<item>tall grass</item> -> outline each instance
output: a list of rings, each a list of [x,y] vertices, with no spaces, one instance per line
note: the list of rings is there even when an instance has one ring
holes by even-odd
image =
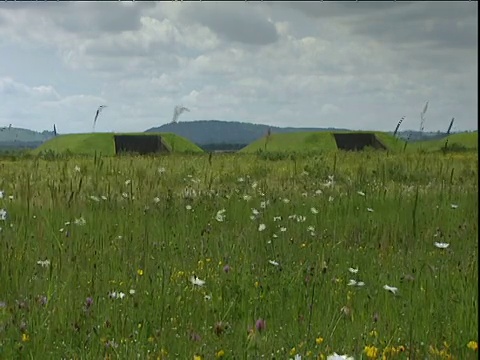
[[[228,358],[232,359],[287,358],[324,358],[334,352],[364,359],[476,358],[475,345],[478,338],[478,156],[474,154],[453,155],[417,154],[389,155],[374,152],[361,154],[341,153],[311,157],[294,156],[273,162],[253,155],[215,155],[102,158],[60,158],[54,161],[31,159],[0,163],[0,207],[6,210],[5,220],[0,220],[0,245],[3,257],[0,266],[0,358],[157,359]],[[191,282],[192,275],[206,282],[202,287]],[[437,248],[434,243],[449,243],[446,249]],[[383,289],[385,285],[399,289],[393,292]],[[352,286],[352,281],[363,282],[365,286]]]

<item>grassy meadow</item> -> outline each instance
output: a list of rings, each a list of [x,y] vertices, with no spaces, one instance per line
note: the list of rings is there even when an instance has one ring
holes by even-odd
[[[356,359],[478,359],[478,153],[445,154],[391,153],[370,151],[362,153],[331,153],[291,157],[275,161],[251,154],[185,155],[176,154],[152,157],[110,157],[88,156],[0,160],[0,359],[344,359],[334,353]]]
[[[46,152],[59,154],[67,152],[80,155],[93,155],[101,153],[106,156],[111,156],[115,155],[114,135],[122,135],[121,133],[117,134],[109,133],[87,133],[83,134],[68,134],[55,137],[47,141],[37,148],[32,151],[32,155],[38,155]],[[130,135],[160,135],[170,151],[184,153],[199,153],[204,152],[199,147],[188,140],[178,135],[171,133],[127,133]]]

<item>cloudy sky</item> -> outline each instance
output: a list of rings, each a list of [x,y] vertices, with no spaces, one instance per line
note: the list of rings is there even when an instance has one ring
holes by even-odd
[[[175,105],[182,104],[191,110],[180,115],[180,121],[211,119],[260,123],[279,126],[311,126],[392,131],[400,117],[406,116],[402,129],[419,129],[421,112],[427,100],[429,105],[425,118],[425,131],[446,130],[451,118],[455,117],[455,131],[477,129],[478,101],[478,2],[472,2],[255,2],[244,2],[0,2],[0,127],[9,125],[37,130],[52,129],[54,123],[60,133],[90,132],[97,107],[102,104],[109,105],[99,116],[96,131],[142,131],[171,121]]]

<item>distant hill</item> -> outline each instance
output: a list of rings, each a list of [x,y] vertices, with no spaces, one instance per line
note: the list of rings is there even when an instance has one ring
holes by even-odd
[[[299,128],[287,127],[283,128],[261,124],[256,124],[241,122],[236,122],[213,120],[196,120],[198,121],[171,123],[146,130],[146,132],[163,132],[174,133],[186,138],[200,146],[209,148],[208,147],[214,144],[223,144],[232,148],[236,144],[240,148],[257,140],[267,134],[268,128],[273,133],[286,133],[299,132],[322,131],[339,131],[348,129],[324,128]]]
[[[32,130],[20,128],[10,127],[0,127],[0,142],[12,142],[16,141],[23,142],[42,142],[47,140],[53,137],[54,133],[50,131],[37,132]]]
[[[28,148],[35,148],[39,146],[44,142],[54,137],[54,133],[50,131],[37,132],[32,130],[12,127],[0,127],[0,148],[3,149]]]

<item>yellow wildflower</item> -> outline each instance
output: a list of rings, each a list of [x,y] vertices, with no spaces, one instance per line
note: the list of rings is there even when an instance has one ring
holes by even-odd
[[[324,339],[321,337],[319,337],[315,339],[316,344],[319,345],[323,343]]]
[[[29,335],[25,333],[22,333],[22,342],[28,342],[30,339]]]
[[[364,351],[367,357],[367,358],[372,359],[377,359],[379,354],[379,350],[374,346],[365,346]]]
[[[193,360],[202,360],[202,357],[199,355],[194,355],[193,358]]]
[[[478,343],[475,341],[470,341],[467,345],[468,348],[475,351],[478,351]]]
[[[294,346],[290,351],[290,356],[294,356],[296,353],[296,349]]]
[[[221,358],[225,356],[225,354],[224,350],[219,350],[216,354],[216,358]]]
[[[138,275],[141,276],[145,273],[144,272],[142,269],[138,269],[137,272]]]

